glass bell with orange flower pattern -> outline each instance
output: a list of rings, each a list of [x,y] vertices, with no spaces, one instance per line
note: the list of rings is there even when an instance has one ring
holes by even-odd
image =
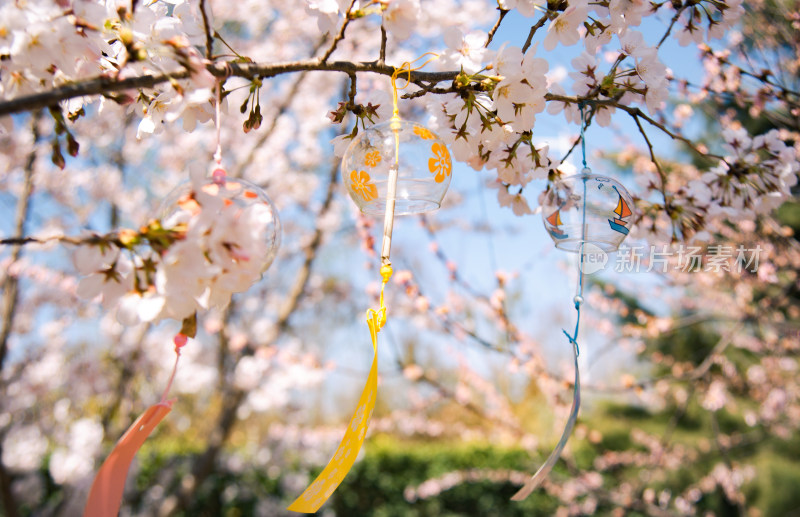
[[[452,164],[450,154],[444,143],[433,132],[418,124],[397,119],[377,124],[358,134],[346,151],[342,161],[343,181],[351,197],[364,214],[383,215],[386,208],[392,169],[396,167],[397,178],[394,213],[398,215],[423,213],[439,208],[451,180]]]

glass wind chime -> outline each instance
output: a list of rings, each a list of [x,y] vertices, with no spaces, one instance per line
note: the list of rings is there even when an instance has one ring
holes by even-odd
[[[452,166],[450,155],[445,145],[433,132],[418,124],[402,120],[399,116],[397,77],[406,73],[410,82],[411,72],[424,67],[427,62],[412,70],[411,63],[405,63],[392,74],[393,114],[389,121],[372,126],[354,138],[344,155],[341,168],[343,179],[349,195],[364,214],[384,216],[380,272],[382,279],[379,308],[367,310],[367,320],[374,356],[365,386],[359,399],[358,406],[332,459],[313,482],[287,509],[304,513],[315,513],[333,493],[352,467],[363,443],[376,400],[378,355],[377,334],[386,323],[387,311],[384,301],[384,289],[392,274],[390,255],[394,215],[417,214],[438,209],[450,183]]]
[[[548,185],[542,207],[542,215],[545,228],[558,249],[579,254],[578,280],[577,292],[573,299],[576,314],[576,324],[572,334],[563,329],[564,334],[572,345],[575,375],[573,387],[573,402],[565,427],[557,444],[545,462],[511,499],[519,502],[529,496],[545,479],[559,458],[571,434],[578,415],[580,404],[580,378],[578,362],[579,351],[578,338],[581,306],[584,302],[583,290],[587,261],[599,255],[616,251],[629,232],[632,219],[633,200],[628,192],[620,183],[609,177],[593,174],[586,162],[585,139],[586,121],[583,102],[579,106],[581,117],[581,144],[583,168],[579,174],[556,180]]]
[[[183,229],[187,232],[202,231],[234,231],[220,221],[236,222],[236,228],[255,238],[246,256],[231,248],[224,252],[198,248],[199,260],[210,260],[227,279],[229,292],[239,292],[245,290],[271,266],[279,248],[281,231],[277,210],[265,192],[257,185],[241,179],[228,177],[222,166],[222,155],[220,135],[220,104],[222,97],[221,79],[217,84],[216,113],[216,137],[215,166],[210,178],[184,182],[167,195],[160,210],[159,219],[165,229]],[[146,410],[122,436],[102,465],[92,484],[84,511],[84,517],[109,517],[118,515],[126,479],[132,460],[149,435],[171,410],[174,400],[168,397],[177,369],[182,348],[194,334],[191,317],[184,321],[184,328],[173,338],[175,359],[171,374],[159,402]],[[194,304],[193,300],[187,299],[187,304]]]

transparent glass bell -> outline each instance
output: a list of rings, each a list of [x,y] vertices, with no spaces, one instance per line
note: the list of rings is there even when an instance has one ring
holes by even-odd
[[[204,232],[202,242],[207,243],[206,259],[224,268],[235,265],[260,274],[267,270],[275,259],[281,241],[281,227],[277,209],[262,188],[248,181],[215,174],[215,178],[206,179],[199,183],[185,182],[179,185],[166,196],[159,211],[159,218],[164,228],[175,228],[183,224],[189,231]]]
[[[567,177],[550,184],[546,190],[542,207],[542,215],[545,227],[557,248],[572,252],[580,252],[584,243],[592,244],[607,252],[616,251],[630,231],[634,207],[632,198],[626,189],[617,181],[608,177],[592,174],[590,169],[584,168],[580,174]]]
[[[389,175],[393,167],[397,167],[397,179],[395,215],[424,213],[439,208],[451,180],[452,164],[450,154],[446,146],[433,132],[418,124],[400,120],[394,120],[374,125],[357,135],[345,153],[342,162],[343,181],[349,194],[361,211],[371,215],[383,215],[386,207]]]

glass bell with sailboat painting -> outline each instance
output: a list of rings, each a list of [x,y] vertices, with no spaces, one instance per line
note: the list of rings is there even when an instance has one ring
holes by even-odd
[[[581,173],[556,180],[548,185],[542,205],[542,216],[546,230],[558,249],[579,253],[586,244],[592,244],[607,252],[615,252],[630,231],[634,215],[634,206],[632,197],[622,184],[609,177],[593,174],[589,168],[584,168]]]

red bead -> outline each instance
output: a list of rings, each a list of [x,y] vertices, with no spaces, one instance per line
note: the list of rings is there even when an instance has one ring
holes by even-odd
[[[226,176],[226,172],[223,168],[218,168],[213,171],[212,176],[213,181],[218,184],[224,184],[225,182]]]

